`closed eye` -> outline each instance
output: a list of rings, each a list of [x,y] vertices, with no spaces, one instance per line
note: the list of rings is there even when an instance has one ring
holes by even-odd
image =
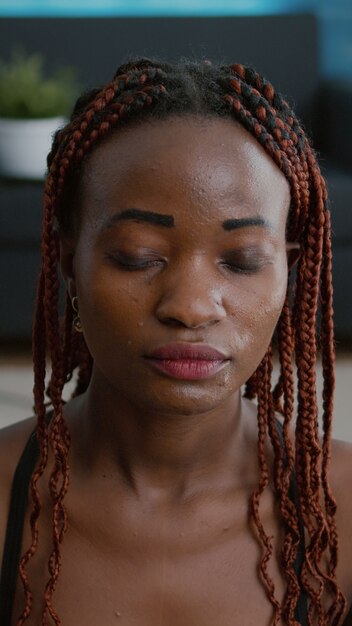
[[[244,251],[241,250],[237,251],[221,261],[221,265],[233,272],[245,274],[252,274],[260,271],[264,267],[272,262],[269,256],[260,252],[256,249],[247,249]]]
[[[226,268],[230,270],[231,272],[245,274],[251,274],[255,273],[259,271],[263,268],[264,264],[242,264],[236,263],[236,264],[228,262],[222,262],[221,265]]]
[[[107,257],[110,260],[116,265],[122,269],[129,271],[137,270],[141,270],[153,267],[163,265],[165,261],[159,258],[151,257],[135,257],[119,254],[108,254]]]

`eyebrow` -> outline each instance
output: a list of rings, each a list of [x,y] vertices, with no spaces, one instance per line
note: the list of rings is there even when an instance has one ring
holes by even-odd
[[[120,221],[126,221],[128,220],[140,222],[144,222],[155,225],[171,228],[175,226],[174,216],[170,215],[162,214],[135,208],[130,208],[111,216],[104,224],[104,228],[109,228]],[[260,217],[250,217],[246,218],[234,218],[223,221],[222,225],[225,231],[229,231],[250,226],[260,226],[272,229],[272,225],[266,220]]]
[[[228,231],[250,226],[260,226],[272,229],[272,225],[266,220],[260,217],[249,217],[247,218],[243,218],[231,219],[225,220],[222,224],[224,230]]]
[[[174,227],[174,217],[170,215],[161,214],[153,212],[135,208],[131,208],[125,210],[110,217],[104,225],[104,228],[108,228],[112,226],[117,222],[122,221],[129,220],[141,222],[146,222],[150,224],[171,228]]]

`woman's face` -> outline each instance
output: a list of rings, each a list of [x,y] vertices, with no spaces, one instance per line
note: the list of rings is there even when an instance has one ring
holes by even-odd
[[[232,120],[188,117],[146,122],[120,130],[95,149],[85,164],[81,182],[79,234],[74,242],[62,239],[62,265],[71,298],[76,294],[86,341],[94,360],[94,374],[107,389],[141,409],[183,414],[199,413],[217,408],[232,399],[256,368],[268,348],[284,301],[287,282],[285,227],[290,198],[288,183],[278,168],[250,134]],[[201,353],[205,344],[220,352],[222,356]],[[166,346],[154,359],[151,354]]]

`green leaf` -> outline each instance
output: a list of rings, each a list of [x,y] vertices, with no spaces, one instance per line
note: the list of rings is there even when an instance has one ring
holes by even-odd
[[[44,118],[68,115],[80,90],[76,77],[76,73],[73,67],[62,68],[50,76],[44,75],[44,58],[38,54],[26,55],[22,49],[17,47],[12,52],[11,59],[7,62],[0,59],[0,117],[23,119]]]

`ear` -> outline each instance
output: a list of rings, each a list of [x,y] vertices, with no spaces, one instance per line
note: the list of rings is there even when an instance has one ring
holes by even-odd
[[[74,257],[76,246],[76,241],[74,237],[70,237],[65,235],[60,235],[60,239],[59,243],[60,249],[60,268],[63,279],[65,283],[68,294],[71,300],[76,294],[76,285],[74,267]]]
[[[292,269],[293,267],[297,262],[301,254],[300,245],[298,242],[286,242],[287,261],[288,265],[288,269]]]

